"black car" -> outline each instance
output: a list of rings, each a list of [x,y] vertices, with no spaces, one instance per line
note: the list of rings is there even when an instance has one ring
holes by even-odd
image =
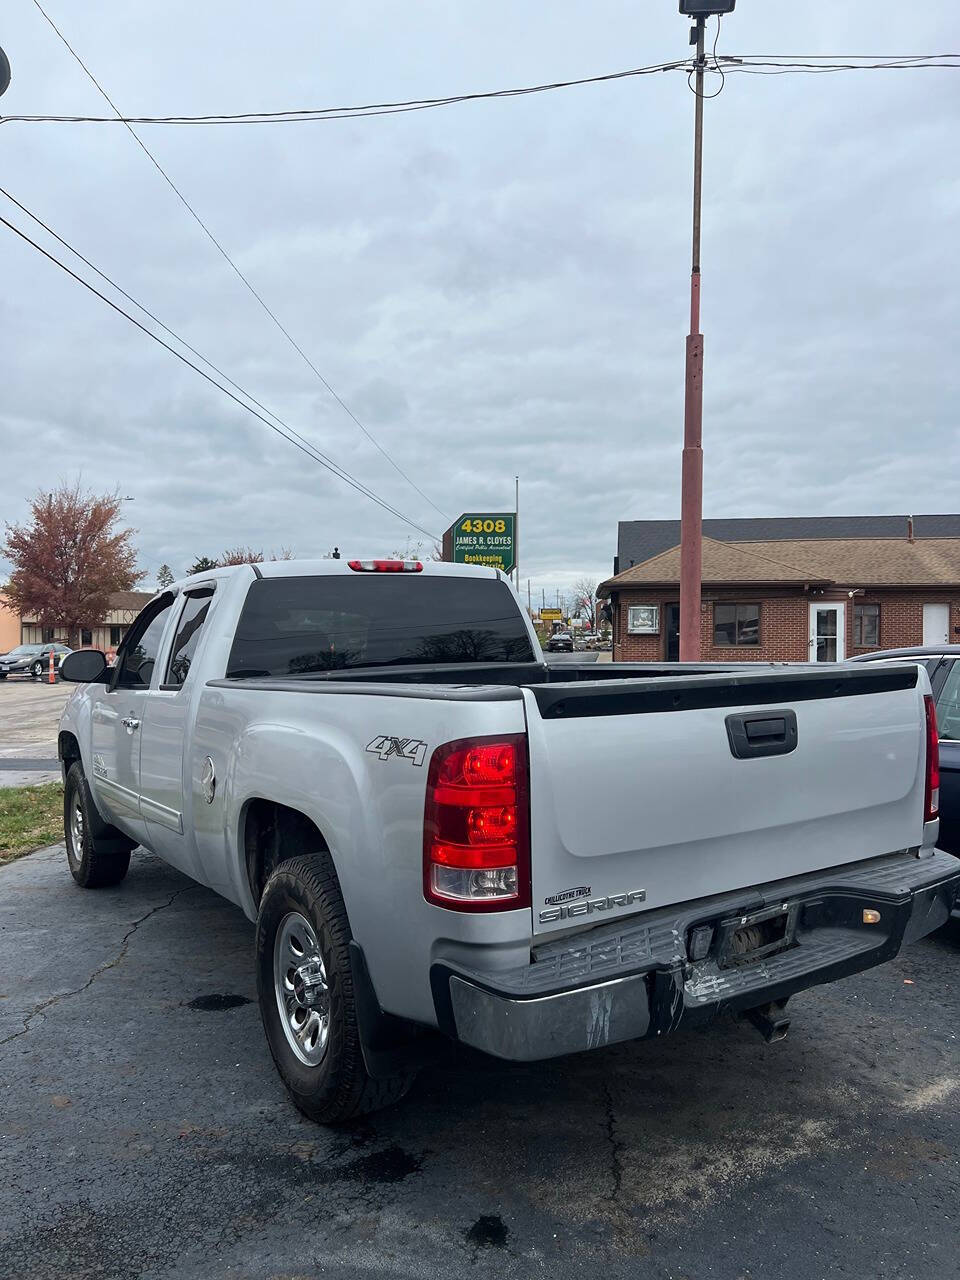
[[[38,678],[49,671],[49,657],[52,650],[55,656],[54,660],[57,670],[63,657],[73,651],[68,646],[59,642],[47,642],[43,643],[21,645],[0,656],[0,680],[14,674],[28,674]]]
[[[905,648],[859,655],[849,662],[913,662],[924,665],[929,675],[936,706],[940,746],[940,829],[938,847],[960,857],[960,645],[943,645],[936,647]]]
[[[572,637],[569,633],[563,632],[556,632],[549,637],[547,643],[546,648],[548,652],[574,652],[574,642]]]

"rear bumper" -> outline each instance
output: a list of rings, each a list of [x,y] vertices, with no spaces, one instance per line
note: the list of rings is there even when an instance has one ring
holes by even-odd
[[[440,1028],[461,1042],[501,1058],[526,1062],[554,1057],[627,1040],[658,1036],[708,1020],[724,1011],[740,1011],[784,1000],[799,991],[864,970],[896,956],[902,946],[936,929],[950,917],[960,884],[960,860],[940,851],[923,859],[907,852],[657,911],[538,947],[529,966],[486,974],[440,962],[432,966],[431,977]],[[691,927],[758,911],[780,902],[796,908],[796,941],[789,949],[723,969],[713,954],[694,964],[687,956],[687,938]],[[880,912],[879,924],[863,925],[864,907]]]

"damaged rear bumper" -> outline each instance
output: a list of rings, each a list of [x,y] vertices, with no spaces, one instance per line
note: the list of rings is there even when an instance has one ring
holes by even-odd
[[[487,974],[445,962],[435,963],[430,973],[440,1029],[463,1043],[505,1059],[531,1062],[629,1040],[662,1035],[712,1018],[723,1011],[742,1011],[784,1001],[796,992],[864,970],[894,957],[903,945],[932,932],[949,918],[960,884],[960,860],[940,851],[920,858],[910,851],[656,911],[538,947],[529,965]],[[790,922],[790,934],[781,951],[733,960],[722,948],[725,927],[769,913],[776,906]],[[695,962],[687,954],[691,929],[713,925],[711,950]],[[879,913],[878,923],[864,924],[863,911]]]

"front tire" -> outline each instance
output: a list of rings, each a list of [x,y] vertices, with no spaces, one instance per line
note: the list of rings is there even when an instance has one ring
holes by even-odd
[[[43,674],[43,666],[42,662],[38,660],[32,665],[32,674],[35,679],[40,679]]]
[[[116,885],[126,877],[129,866],[131,850],[128,841],[117,832],[118,839],[112,840],[94,834],[104,826],[97,810],[81,764],[76,760],[69,768],[64,789],[64,826],[68,865],[75,882],[83,888],[94,889]]]
[[[257,924],[256,961],[259,1005],[266,1038],[278,1071],[296,1106],[310,1118],[321,1123],[339,1123],[398,1102],[413,1082],[413,1074],[376,1080],[367,1073],[362,1055],[349,950],[350,928],[336,874],[328,854],[321,852],[284,861],[269,878],[261,900]]]

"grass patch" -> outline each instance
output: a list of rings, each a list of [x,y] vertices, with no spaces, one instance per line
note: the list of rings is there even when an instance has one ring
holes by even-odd
[[[10,788],[0,788],[0,866],[38,848],[61,842],[63,838],[63,788],[60,782],[42,785]]]

